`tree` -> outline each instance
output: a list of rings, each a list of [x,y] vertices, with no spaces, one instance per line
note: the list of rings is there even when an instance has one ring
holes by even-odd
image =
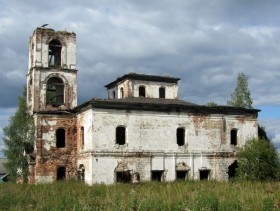
[[[247,81],[248,77],[243,73],[239,73],[237,79],[237,85],[234,92],[231,95],[231,100],[230,100],[227,102],[228,106],[239,107],[250,109],[252,109],[252,100],[250,96],[250,91],[248,87],[248,83]]]
[[[20,178],[26,181],[28,176],[28,164],[27,157],[25,154],[26,150],[30,150],[30,146],[32,146],[34,141],[34,122],[32,116],[28,112],[26,102],[26,89],[24,88],[22,95],[18,99],[18,107],[15,115],[10,118],[8,126],[4,128],[4,137],[3,139],[6,146],[4,153],[7,159],[6,167],[12,179],[18,179]]]
[[[263,139],[250,139],[241,150],[238,156],[238,161],[237,174],[239,178],[248,180],[257,181],[257,180],[262,181],[272,180],[279,179],[280,168],[280,164],[279,155],[275,147],[272,143],[267,141]]]
[[[215,102],[211,101],[206,104],[208,107],[214,107],[219,105]]]

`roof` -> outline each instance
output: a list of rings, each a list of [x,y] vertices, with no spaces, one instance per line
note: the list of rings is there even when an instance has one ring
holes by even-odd
[[[74,109],[78,112],[85,109],[92,108],[116,109],[121,110],[136,110],[166,112],[182,112],[200,114],[210,114],[243,115],[252,115],[256,116],[260,110],[256,109],[248,109],[236,107],[222,106],[213,106],[213,107],[197,105],[189,102],[175,99],[146,98],[142,97],[138,98],[130,97],[131,98],[113,99],[93,99],[84,103]]]
[[[0,158],[0,174],[8,173],[6,172],[6,168],[4,167],[4,163],[8,162],[7,161],[7,159],[5,158]]]
[[[163,82],[168,83],[176,83],[181,79],[179,78],[167,76],[148,75],[146,75],[146,74],[128,73],[130,74],[126,74],[121,77],[118,78],[114,81],[104,86],[108,89],[111,88],[116,85],[120,82],[125,80],[128,79],[138,80],[147,81]]]

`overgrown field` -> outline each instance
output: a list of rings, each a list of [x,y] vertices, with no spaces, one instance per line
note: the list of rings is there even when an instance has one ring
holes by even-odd
[[[4,183],[0,183],[0,210],[230,210],[280,210],[280,182],[273,183],[234,182],[223,183],[202,181],[203,182],[182,182],[162,183],[152,182],[137,184],[117,184],[108,186],[102,185],[87,186],[79,182],[71,181],[65,181],[42,185],[35,185]]]

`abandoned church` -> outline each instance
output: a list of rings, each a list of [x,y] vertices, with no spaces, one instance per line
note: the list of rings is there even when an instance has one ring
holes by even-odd
[[[225,181],[234,176],[237,164],[236,157],[241,147],[249,139],[258,135],[258,122],[257,118],[259,110],[220,106],[211,107],[198,105],[178,99],[178,84],[179,78],[166,76],[149,75],[133,73],[126,74],[105,85],[108,93],[108,99],[92,99],[77,106],[77,101],[76,37],[75,33],[44,28],[36,28],[30,39],[29,48],[29,68],[27,78],[27,101],[29,112],[34,116],[35,132],[34,152],[29,155],[29,183],[47,183],[62,179],[76,178],[90,185],[97,183],[111,184],[117,182],[138,182],[154,180],[160,181],[189,180],[212,180]]]

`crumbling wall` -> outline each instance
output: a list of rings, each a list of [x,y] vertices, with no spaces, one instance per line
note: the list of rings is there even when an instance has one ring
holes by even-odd
[[[76,139],[77,133],[76,124],[76,120],[75,116],[71,115],[41,115],[37,114],[35,123],[36,129],[36,146],[35,151],[36,159],[35,157],[36,163],[34,169],[35,178],[30,178],[30,182],[35,180],[35,183],[42,183],[55,181],[57,178],[57,171],[58,167],[65,167],[66,169],[65,178],[68,179],[76,177],[77,165],[77,146]],[[61,148],[56,148],[56,130],[62,127],[65,131],[65,147]]]
[[[240,147],[244,145],[246,141],[252,137],[257,136],[257,117],[249,116],[225,115],[200,115],[188,113],[163,113],[143,111],[131,111],[98,109],[94,109],[80,114],[79,124],[84,124],[85,126],[88,121],[88,133],[89,141],[85,141],[84,151],[79,151],[79,163],[86,163],[87,180],[87,184],[100,183],[110,184],[116,182],[116,167],[121,163],[125,163],[129,172],[133,175],[139,175],[140,181],[146,181],[151,180],[151,171],[164,171],[163,179],[166,181],[172,181],[176,179],[176,165],[181,162],[185,163],[189,167],[188,174],[189,179],[200,180],[200,171],[209,170],[209,179],[214,179],[223,181],[228,179],[228,167],[232,164],[235,159]],[[116,127],[123,126],[126,130],[125,136],[126,140],[124,145],[120,145],[116,144]],[[185,128],[185,145],[179,146],[176,139],[176,129],[181,127]],[[239,131],[239,141],[237,147],[230,144],[230,131],[237,128]]]

